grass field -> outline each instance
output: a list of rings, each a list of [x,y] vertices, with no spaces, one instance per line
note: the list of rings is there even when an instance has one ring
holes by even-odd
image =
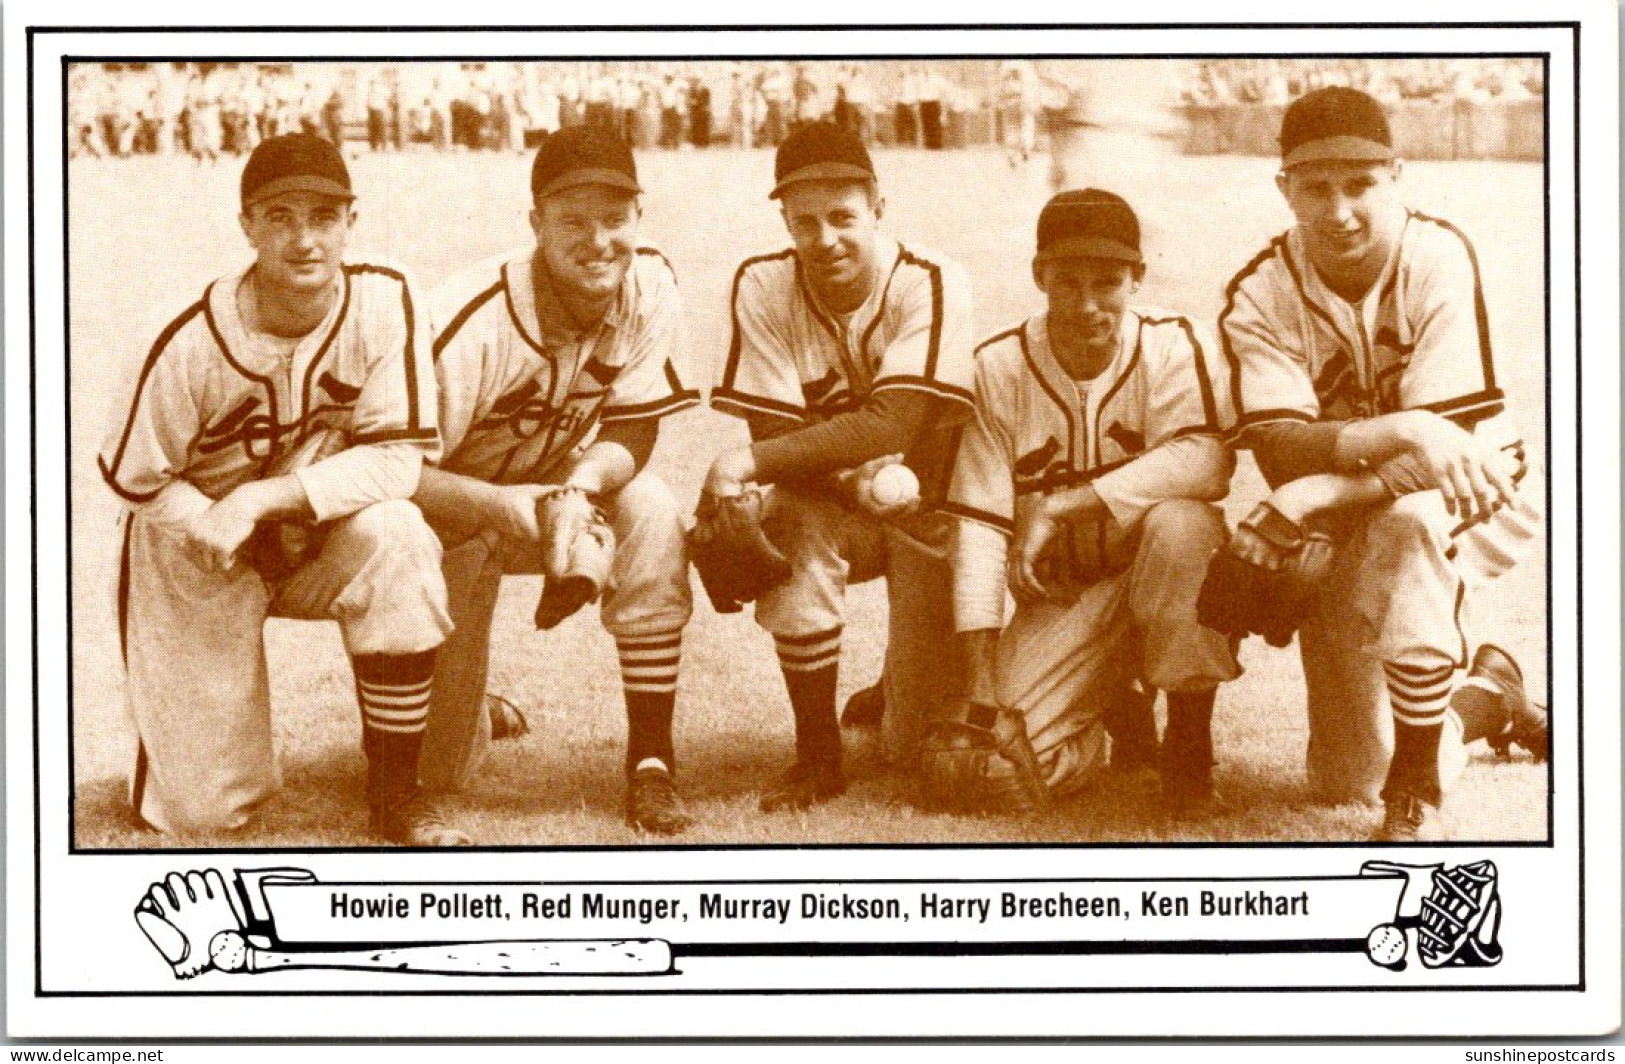
[[[69,182],[74,753],[76,842],[85,847],[366,845],[358,716],[336,625],[273,621],[267,626],[276,731],[286,784],[252,835],[161,838],[136,829],[122,807],[123,776],[135,743],[124,713],[114,607],[118,507],[93,462],[104,432],[122,416],[131,381],[157,329],[248,252],[236,223],[238,166],[142,159],[76,161]],[[1249,641],[1242,653],[1247,675],[1222,689],[1216,716],[1218,779],[1231,811],[1208,823],[1165,825],[1131,784],[1105,776],[1094,789],[1036,821],[922,815],[910,808],[905,781],[885,775],[866,739],[849,741],[852,788],[844,798],[803,815],[764,818],[755,808],[758,787],[787,764],[792,748],[788,705],[769,640],[746,615],[716,616],[699,594],[680,683],[677,744],[684,793],[699,822],[680,842],[770,844],[866,842],[1361,840],[1381,814],[1370,807],[1309,804],[1300,778],[1306,733],[1297,654]],[[531,735],[500,747],[480,784],[460,800],[458,813],[484,843],[496,845],[628,845],[639,840],[621,821],[620,763],[624,728],[614,647],[590,609],[545,636],[530,624],[538,583],[517,577],[504,583],[491,683],[531,713]],[[895,150],[877,155],[891,231],[956,259],[971,272],[982,335],[1037,309],[1027,265],[1037,210],[1048,192],[1044,163],[1013,171],[991,150],[941,154]],[[1522,420],[1535,464],[1545,467],[1541,171],[1535,164],[1412,163],[1404,176],[1412,205],[1456,222],[1474,238],[1482,262],[1501,376]],[[527,160],[514,156],[418,155],[359,158],[351,165],[360,197],[356,248],[386,255],[432,286],[475,261],[527,243]],[[771,154],[722,151],[649,155],[638,160],[647,195],[644,234],[674,260],[687,306],[695,374],[708,384],[727,350],[729,281],[740,258],[786,242],[769,200]],[[1266,159],[1173,158],[1143,187],[1119,187],[1144,217],[1149,264],[1144,300],[1214,321],[1226,279],[1289,220]],[[1500,762],[1481,747],[1445,811],[1462,840],[1538,840],[1546,835],[1547,767],[1526,761]],[[1544,556],[1532,557],[1476,604],[1474,636],[1504,644],[1523,663],[1531,691],[1543,697],[1547,684]],[[743,434],[736,421],[700,408],[667,421],[655,463],[684,500],[693,500],[713,454]],[[884,588],[874,583],[852,591],[841,682],[843,695],[875,681],[883,651]],[[1261,482],[1245,462],[1228,504],[1233,516],[1261,497]]]

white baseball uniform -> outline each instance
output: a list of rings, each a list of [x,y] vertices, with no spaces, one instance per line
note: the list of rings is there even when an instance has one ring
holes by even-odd
[[[767,521],[772,538],[790,557],[794,575],[756,602],[756,619],[781,645],[802,646],[809,669],[838,659],[847,584],[886,575],[889,607],[883,744],[888,758],[905,763],[917,746],[927,717],[959,698],[961,669],[953,651],[948,551],[952,524],[936,509],[943,496],[956,432],[971,410],[973,332],[970,287],[962,268],[933,252],[881,238],[877,247],[878,281],[868,300],[850,315],[836,315],[824,307],[805,280],[793,249],[747,259],[736,272],[732,302],[733,335],[722,383],[710,396],[713,407],[740,417],[771,416],[802,425],[828,419],[887,389],[911,389],[950,401],[964,414],[942,419],[904,460],[921,480],[923,505],[913,518],[884,524],[817,493],[780,485],[771,493]]]
[[[1237,404],[1239,441],[1246,444],[1248,429],[1269,423],[1364,418],[1410,409],[1427,409],[1451,419],[1515,457],[1522,484],[1525,450],[1496,377],[1487,312],[1475,251],[1465,235],[1447,222],[1409,211],[1395,253],[1365,298],[1353,305],[1329,290],[1309,264],[1301,235],[1295,228],[1274,241],[1230,281],[1220,326]],[[1312,783],[1333,800],[1375,799],[1386,776],[1392,749],[1392,721],[1382,665],[1424,669],[1443,659],[1464,668],[1468,654],[1461,616],[1471,588],[1505,572],[1539,527],[1538,492],[1523,484],[1517,506],[1500,508],[1488,521],[1460,522],[1447,513],[1437,490],[1406,495],[1367,515],[1336,520],[1337,562],[1332,581],[1299,635],[1309,697],[1308,772]],[[1458,743],[1441,743],[1441,781],[1448,783],[1466,762]]]
[[[338,620],[350,655],[411,654],[435,648],[449,631],[438,541],[407,498],[415,492],[421,461],[438,453],[439,439],[428,333],[405,275],[388,267],[345,265],[329,317],[310,334],[288,346],[245,328],[236,297],[246,270],[220,279],[161,333],[142,366],[129,412],[98,458],[105,480],[133,509],[126,527],[119,594],[127,695],[140,740],[131,783],[131,802],[147,822],[163,830],[234,828],[278,785],[262,629],[266,615]],[[345,432],[350,448],[296,471],[318,521],[334,523],[317,558],[272,588],[245,563],[220,574],[201,567],[187,548],[180,526],[237,487],[264,476],[277,459],[323,428]]]
[[[1102,373],[1087,381],[1073,380],[1052,352],[1046,313],[990,338],[976,350],[976,421],[963,437],[945,510],[961,519],[955,558],[956,630],[999,629],[997,699],[1022,713],[1050,788],[1060,791],[1077,785],[1106,755],[1103,711],[1133,679],[1173,693],[1208,690],[1240,674],[1228,639],[1196,622],[1195,603],[1211,553],[1227,539],[1224,519],[1213,503],[1227,494],[1235,457],[1219,437],[1232,418],[1228,390],[1213,346],[1189,318],[1133,307],[1125,313],[1118,349]],[[1004,626],[1007,541],[1047,493],[1091,484],[1110,513],[1105,520],[1072,522],[1056,544],[1048,582],[1075,590],[1071,603],[1021,603]]]
[[[667,415],[698,404],[698,393],[684,384],[678,370],[681,304],[673,269],[657,250],[640,248],[609,313],[596,327],[579,331],[528,251],[502,265],[495,281],[451,314],[433,342],[446,470],[495,483],[562,483],[601,425]],[[543,572],[539,549],[486,533],[460,544],[447,543],[445,572],[456,631],[436,658],[435,701],[420,761],[420,779],[431,787],[459,787],[479,765],[490,736],[484,707],[491,619],[502,574]],[[691,613],[684,516],[669,488],[657,475],[645,469],[603,506],[618,542],[610,579],[603,593],[601,620],[620,645],[624,671],[637,665],[626,657],[674,658],[668,637],[679,636]],[[646,651],[633,648],[643,636],[651,640]]]

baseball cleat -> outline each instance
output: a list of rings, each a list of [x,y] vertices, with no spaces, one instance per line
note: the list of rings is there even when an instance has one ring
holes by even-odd
[[[382,803],[372,806],[371,825],[374,833],[388,841],[402,846],[415,848],[468,847],[474,844],[471,837],[448,822],[431,799],[422,795],[415,795],[402,801]]]
[[[769,812],[803,810],[831,800],[843,793],[846,786],[844,776],[838,763],[828,762],[807,762],[797,761],[783,776],[764,791],[759,802],[760,811]]]
[[[657,835],[678,835],[692,824],[692,818],[682,811],[671,774],[665,768],[652,766],[638,769],[628,780],[626,800],[626,823],[639,831]]]
[[[1445,836],[1441,813],[1438,807],[1413,794],[1399,793],[1385,801],[1384,821],[1372,837],[1372,842],[1393,843],[1416,843],[1442,840]]]
[[[515,703],[501,696],[488,692],[485,696],[485,706],[490,720],[490,736],[492,741],[497,742],[518,738],[528,734],[530,728],[528,719]]]
[[[1485,681],[1500,691],[1502,703],[1509,719],[1500,733],[1486,738],[1489,744],[1500,756],[1510,756],[1510,748],[1514,743],[1527,751],[1539,762],[1549,759],[1549,713],[1547,707],[1531,702],[1526,695],[1520,668],[1515,660],[1503,650],[1491,644],[1483,644],[1475,653],[1469,673],[1470,678]]]
[[[871,728],[880,726],[886,708],[882,684],[878,683],[854,693],[847,701],[843,709],[840,720],[841,726],[848,728]]]

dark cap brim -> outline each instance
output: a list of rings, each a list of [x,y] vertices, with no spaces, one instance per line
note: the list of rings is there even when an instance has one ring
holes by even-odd
[[[808,165],[791,172],[778,182],[770,194],[770,199],[779,199],[788,186],[811,181],[848,181],[871,182],[876,181],[876,175],[871,171],[850,163],[828,161]]]
[[[622,171],[602,168],[585,168],[572,170],[561,174],[535,193],[534,199],[538,202],[562,191],[586,185],[600,185],[612,187],[633,194],[640,194],[644,192],[637,181]]]
[[[1080,236],[1057,241],[1037,253],[1034,261],[1043,262],[1061,259],[1088,258],[1118,261],[1134,265],[1143,265],[1143,259],[1139,252],[1127,245],[1117,241],[1095,236]]]
[[[304,192],[352,202],[356,197],[350,189],[332,179],[315,175],[294,175],[273,180],[262,185],[242,201],[245,208],[274,197],[292,192]]]
[[[1301,144],[1283,158],[1282,169],[1289,169],[1306,163],[1328,161],[1388,162],[1396,157],[1391,146],[1361,137],[1347,136],[1338,136],[1311,141]]]

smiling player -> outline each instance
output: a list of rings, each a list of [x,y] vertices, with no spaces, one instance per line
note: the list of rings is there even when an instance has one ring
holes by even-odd
[[[626,816],[632,827],[671,835],[689,824],[675,797],[672,721],[683,630],[691,610],[683,516],[665,483],[646,469],[664,415],[697,404],[698,395],[682,385],[677,368],[681,305],[672,266],[658,252],[637,243],[641,189],[632,152],[619,137],[587,125],[550,134],[538,148],[531,172],[533,248],[505,263],[475,296],[462,299],[434,340],[446,457],[425,472],[416,500],[447,544],[446,573],[455,633],[444,648],[436,675],[437,710],[424,751],[424,783],[437,787],[460,786],[477,767],[492,736],[483,706],[496,595],[503,573],[545,573],[547,586],[537,624],[551,626],[603,590],[602,624],[617,640],[628,722]],[[583,536],[592,552],[613,548],[613,561],[588,584],[570,566]]]
[[[467,845],[469,837],[445,825],[416,788],[416,775],[436,650],[450,630],[438,541],[410,502],[423,460],[438,454],[435,393],[427,334],[408,280],[394,269],[343,261],[355,214],[349,176],[336,148],[316,137],[296,134],[269,139],[256,148],[242,172],[241,226],[256,254],[253,266],[217,280],[159,336],[142,366],[130,410],[99,459],[106,481],[130,506],[118,591],[127,694],[139,737],[130,795],[138,816],[160,831],[226,830],[244,827],[278,784],[263,630],[266,615],[338,621],[355,676],[368,766],[366,791],[375,833],[406,845]],[[258,549],[264,541],[303,544],[303,549]]]
[[[792,576],[757,600],[756,620],[775,640],[795,719],[797,755],[791,770],[762,794],[763,810],[798,809],[829,800],[845,790],[835,699],[847,584],[886,575],[889,613],[883,742],[889,760],[912,768],[925,722],[959,697],[960,670],[951,639],[951,595],[947,553],[951,523],[934,508],[942,496],[954,427],[970,415],[971,307],[968,281],[960,268],[941,257],[880,233],[884,204],[869,155],[855,132],[829,122],[799,125],[777,150],[773,192],[794,247],[745,260],[734,277],[732,341],[722,383],[712,396],[714,407],[747,419],[754,443],[721,453],[710,469],[704,491],[714,499],[739,496],[748,482],[772,486],[764,525],[791,562]],[[885,507],[870,492],[874,475],[898,456],[919,476],[923,498]]]
[[[1501,747],[1513,741],[1544,757],[1548,741],[1545,710],[1527,702],[1517,664],[1497,647],[1479,646],[1464,685],[1453,685],[1454,670],[1470,665],[1462,613],[1477,587],[1507,570],[1538,528],[1537,494],[1524,485],[1525,451],[1499,383],[1478,259],[1466,235],[1450,223],[1405,208],[1386,114],[1378,102],[1355,89],[1327,88],[1306,95],[1289,106],[1281,126],[1282,168],[1276,182],[1297,223],[1231,279],[1219,323],[1235,386],[1239,442],[1251,448],[1274,491],[1265,504],[1288,528],[1316,528],[1330,534],[1337,554],[1332,574],[1299,634],[1309,701],[1308,773],[1329,800],[1382,798],[1386,812],[1377,841],[1438,839],[1444,832],[1439,811],[1445,786],[1464,763],[1461,745],[1482,737]],[[1230,546],[1240,556],[1268,568],[1281,563],[1279,547],[1243,525]]]

